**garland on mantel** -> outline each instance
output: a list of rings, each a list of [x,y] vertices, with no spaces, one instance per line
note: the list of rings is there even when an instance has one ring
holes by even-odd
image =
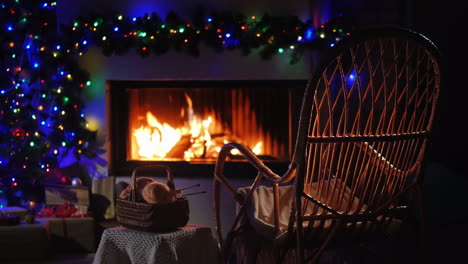
[[[296,63],[306,49],[319,49],[333,45],[351,32],[352,26],[342,15],[317,28],[313,28],[310,21],[303,22],[296,16],[272,16],[266,13],[261,17],[247,16],[230,12],[213,12],[207,15],[200,9],[193,14],[190,22],[186,21],[174,12],[170,11],[164,21],[157,13],[153,13],[138,17],[130,17],[122,15],[107,17],[96,15],[76,18],[71,25],[62,25],[61,29],[69,46],[76,52],[81,53],[86,51],[88,47],[95,46],[100,47],[106,56],[127,54],[130,50],[135,50],[140,56],[145,57],[151,54],[159,55],[164,54],[171,49],[194,56],[201,56],[199,47],[201,43],[213,48],[218,51],[239,49],[244,56],[250,54],[252,50],[259,49],[260,56],[264,59],[270,59],[275,54],[288,53],[290,57],[290,63]]]

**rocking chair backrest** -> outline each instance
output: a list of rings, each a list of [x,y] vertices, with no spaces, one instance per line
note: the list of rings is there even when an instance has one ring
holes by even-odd
[[[380,28],[354,33],[334,47],[333,55],[320,66],[306,88],[293,161],[297,166],[295,207],[299,209],[289,227],[297,224],[298,228],[328,226],[326,219],[337,220],[347,223],[367,223],[374,226],[382,223],[381,219],[391,219],[395,211],[404,206],[406,192],[421,181],[422,168],[439,94],[440,78],[439,55],[435,46],[424,36],[408,30],[396,28]],[[364,224],[355,226],[365,229]]]

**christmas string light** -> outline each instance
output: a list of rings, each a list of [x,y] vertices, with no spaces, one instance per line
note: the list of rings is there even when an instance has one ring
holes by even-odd
[[[164,21],[155,13],[131,18],[121,14],[111,17],[98,16],[78,17],[70,26],[62,25],[62,31],[69,43],[74,43],[68,50],[77,53],[83,53],[91,46],[99,46],[104,54],[110,56],[116,54],[121,55],[133,50],[141,56],[145,57],[151,54],[160,55],[165,53],[171,49],[178,51],[184,51],[193,56],[200,56],[199,44],[202,43],[218,51],[240,49],[244,55],[249,55],[254,49],[260,49],[259,55],[266,60],[277,54],[283,54],[289,51],[291,58],[290,63],[296,63],[305,50],[322,48],[333,45],[349,34],[353,27],[341,15],[316,29],[312,27],[310,20],[305,22],[294,16],[271,16],[266,14],[261,17],[224,12],[205,14],[197,9],[190,22],[184,20],[171,10]]]

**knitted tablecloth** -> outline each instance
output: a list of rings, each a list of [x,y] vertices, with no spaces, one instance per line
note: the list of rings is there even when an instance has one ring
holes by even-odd
[[[216,242],[212,236],[211,229],[205,226],[189,225],[173,232],[167,233],[157,233],[145,232],[119,227],[111,228],[104,230],[99,246],[96,252],[93,264],[149,264],[153,263],[170,264],[188,264],[193,263],[214,264],[218,263],[218,258]]]

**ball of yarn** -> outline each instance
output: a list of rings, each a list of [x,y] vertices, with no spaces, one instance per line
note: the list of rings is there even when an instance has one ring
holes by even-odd
[[[146,177],[140,177],[135,180],[135,187],[131,184],[127,186],[124,190],[123,189],[119,195],[120,200],[121,199],[128,199],[130,195],[131,191],[135,189],[136,195],[136,200],[139,201],[143,200],[142,193],[146,185],[154,181],[152,178]]]
[[[135,187],[137,195],[141,195],[143,190],[146,186],[148,184],[155,181],[151,178],[147,177],[140,177],[136,179],[136,184],[135,182],[136,187]]]
[[[175,192],[170,189],[166,184],[155,181],[153,181],[145,186],[142,193],[143,198],[146,202],[150,204],[163,203],[167,203],[174,202],[176,199]]]
[[[125,200],[129,199],[130,193],[132,189],[132,186],[131,185],[127,185],[127,187],[122,190],[119,195],[120,200],[121,199],[125,199]]]

